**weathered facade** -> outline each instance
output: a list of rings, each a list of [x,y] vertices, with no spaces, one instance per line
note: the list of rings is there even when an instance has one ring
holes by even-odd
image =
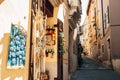
[[[68,4],[68,8],[69,12],[67,12],[68,18],[68,29],[67,34],[66,33],[66,29],[64,27],[64,32],[66,35],[65,35],[66,40],[67,44],[66,46],[67,48],[68,46],[68,50],[66,47],[68,53],[68,54],[65,55],[63,61],[64,59],[64,65],[67,66],[69,67],[63,68],[65,69],[63,70],[68,69],[68,75],[70,79],[70,75],[76,70],[78,65],[77,62],[77,51],[78,47],[77,49],[79,41],[79,35],[78,37],[77,33],[78,35],[77,30],[79,26],[79,24],[81,17],[81,1],[77,0],[72,1],[74,0],[69,0],[67,4]],[[65,62],[68,61],[68,63]],[[66,80],[65,78],[64,80]],[[64,72],[65,74],[65,71]]]
[[[88,21],[89,16],[88,18],[87,16],[82,26],[81,25],[81,29],[84,30],[82,32],[84,33],[80,36],[82,36],[80,39],[81,42],[83,46],[85,54],[86,53],[88,53],[86,54],[90,56],[91,55],[90,52],[91,54],[90,49],[90,42],[91,38],[90,29],[90,25]]]
[[[105,52],[104,50],[104,55],[105,53],[107,57],[105,58],[104,59],[105,64],[106,64],[116,70],[120,72],[120,64],[118,64],[120,60],[119,54],[120,50],[119,49],[120,45],[119,47],[120,42],[119,41],[119,37],[115,36],[118,35],[120,35],[119,31],[120,29],[120,24],[119,26],[120,22],[120,14],[119,16],[120,11],[116,9],[120,6],[120,2],[119,0],[111,1],[113,0],[108,0],[106,1],[102,1],[101,5],[102,3],[103,5],[102,4],[103,8],[103,22],[104,26],[103,29],[104,27],[103,32],[104,32],[103,35],[104,33],[102,40],[103,38],[102,42],[103,41]]]
[[[80,21],[81,15],[81,4],[80,0],[64,0],[66,1],[60,0],[36,0],[24,1],[22,0],[18,1],[12,0],[14,1],[8,1],[0,0],[0,13],[1,11],[0,18],[1,23],[0,26],[4,26],[4,30],[0,30],[0,41],[0,79],[2,80],[6,79],[15,80],[19,79],[24,80],[31,80],[36,79],[41,80],[44,78],[49,78],[49,80],[55,80],[53,79],[64,80],[69,80],[71,74],[76,70],[77,66],[77,45],[78,43],[77,28]],[[26,47],[26,57],[22,58],[25,59],[25,65],[23,68],[17,69],[7,69],[7,60],[9,48],[10,34],[10,28],[12,23],[17,24],[23,26],[27,32]],[[13,59],[15,60],[19,62],[18,57],[17,59]],[[48,40],[51,39],[50,41]],[[62,50],[61,48],[62,45]],[[18,51],[20,50],[15,50]],[[20,58],[21,60],[21,55]]]
[[[96,6],[96,2],[97,4],[96,0],[90,0],[88,4],[87,13],[86,22],[84,24],[86,28],[87,25],[88,29],[87,27],[88,37],[89,38],[85,39],[87,40],[86,43],[85,47],[87,45],[88,45],[87,50],[88,48],[87,53],[90,54],[91,57],[96,58],[97,58],[98,51],[98,47],[97,49],[98,45],[97,43],[98,37],[97,38],[98,34],[96,33],[98,33],[97,29],[98,27],[96,25],[96,21],[97,21],[96,17],[97,15],[96,10],[97,12]]]
[[[4,0],[0,0],[0,23],[1,21],[0,26],[1,26],[0,33],[0,80],[19,80],[17,79],[24,80],[28,80],[29,70],[29,56],[30,50],[29,52],[30,46],[30,21],[31,11],[30,13],[31,9],[31,5],[28,4],[31,4],[31,0],[6,0],[8,1]],[[25,64],[23,68],[18,68],[16,67],[20,67],[18,66],[14,67],[10,69],[9,67],[9,69],[7,68],[8,58],[10,40],[10,33],[12,24],[17,24],[23,27],[25,31],[27,31],[26,47]],[[18,61],[17,63],[19,63]]]
[[[78,40],[77,31],[77,27],[79,27],[80,26],[76,24],[79,24],[81,16],[81,2],[79,0],[73,1],[72,0],[70,1],[64,0],[66,1],[58,0],[50,0],[50,2],[54,8],[53,16],[47,18],[46,21],[46,26],[53,27],[53,26],[57,28],[56,31],[57,35],[56,40],[57,38],[56,44],[54,48],[55,50],[55,54],[53,58],[49,57],[49,54],[45,59],[45,71],[46,69],[49,73],[49,79],[51,80],[56,79],[63,80],[67,80],[69,79],[71,74],[76,70],[77,66],[77,48]],[[44,11],[47,12],[44,14],[50,15],[48,11]],[[44,10],[48,10],[50,8],[46,6],[48,5],[45,6],[45,8],[49,8]],[[63,47],[60,46],[64,45],[63,46]],[[49,45],[48,49],[50,47]],[[62,44],[61,42],[62,39]],[[74,63],[74,67],[73,65]],[[53,48],[53,45],[52,46]],[[64,49],[61,49],[62,48]]]
[[[58,37],[57,35],[58,33],[58,29],[57,27],[59,26],[55,26],[57,23],[58,18],[57,20],[57,18],[59,6],[55,6],[50,3],[51,2],[44,0],[45,1],[38,0],[40,1],[33,1],[32,4],[33,8],[32,6],[33,11],[32,16],[32,33],[31,31],[32,39],[31,37],[32,41],[30,42],[34,44],[31,44],[32,49],[31,50],[31,64],[33,64],[34,65],[29,67],[31,67],[30,76],[29,76],[31,80],[34,79],[46,79],[53,80],[57,78],[58,76],[58,48],[57,50],[58,46],[58,39],[57,41]]]
[[[115,36],[120,34],[119,31],[120,28],[119,27],[120,21],[119,23],[120,15],[119,16],[120,11],[116,9],[118,8],[116,7],[120,7],[119,6],[120,1],[118,0],[113,1],[111,0],[90,0],[89,3],[87,11],[87,13],[91,13],[93,10],[93,12],[91,15],[88,15],[88,20],[89,20],[91,21],[87,24],[92,24],[91,26],[93,29],[92,28],[89,34],[93,34],[92,37],[94,36],[96,38],[91,38],[92,43],[94,41],[95,41],[94,43],[96,48],[95,49],[91,43],[90,46],[94,48],[95,52],[96,53],[91,53],[95,55],[94,58],[98,59],[99,60],[105,64],[106,66],[110,67],[119,72],[120,72],[120,67],[119,69],[120,65],[118,64],[119,62],[119,58],[120,60],[119,55],[120,57],[119,52],[119,37]],[[89,17],[92,16],[93,13],[93,16],[94,17]]]

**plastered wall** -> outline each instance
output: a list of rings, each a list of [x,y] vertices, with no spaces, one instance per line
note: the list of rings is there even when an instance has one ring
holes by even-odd
[[[27,26],[30,26],[30,22],[27,20],[30,20],[30,15],[29,10],[30,12],[30,6],[31,0],[4,0],[0,5],[0,80],[19,80],[17,79],[22,80],[28,80],[28,73],[29,65],[28,67],[29,63],[28,65],[29,57],[29,51],[30,45],[29,43],[30,39],[30,35],[29,30],[30,32],[30,27]],[[7,69],[8,52],[8,48],[10,39],[10,34],[11,26],[12,22],[14,24],[19,24],[24,27],[24,28],[27,32],[26,51],[25,65],[23,69]]]
[[[47,58],[46,56],[46,70],[50,71],[49,72],[49,76],[50,80],[55,80],[53,79],[57,77],[57,42],[57,41],[56,42],[56,44],[53,46],[51,47],[53,47],[55,52],[54,53],[52,59],[50,53]],[[55,25],[56,23],[57,25],[57,17],[58,11],[58,7],[56,7],[55,6],[54,11],[53,17],[48,18],[47,21],[46,25],[51,27]],[[57,34],[57,28],[55,28],[56,34]],[[57,37],[56,35],[56,41],[57,39]]]

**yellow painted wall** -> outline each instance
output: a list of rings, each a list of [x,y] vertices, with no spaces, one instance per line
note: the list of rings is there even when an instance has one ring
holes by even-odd
[[[30,32],[30,27],[27,26],[30,26],[30,15],[29,10],[30,12],[30,6],[31,0],[4,0],[0,5],[0,80],[19,80],[17,79],[22,80],[28,80],[28,71],[29,67],[27,66],[29,66],[28,61],[29,63],[29,52],[30,44],[29,46],[30,37],[29,30]],[[7,69],[8,52],[8,50],[10,35],[11,23],[16,24],[20,23],[23,26],[27,32],[27,40],[26,44],[27,42],[26,49],[26,58],[25,67],[22,69]]]
[[[54,7],[54,10],[53,17],[51,17],[47,18],[47,21],[46,25],[53,26],[55,24],[57,24],[57,20],[58,12],[58,7]]]
[[[46,70],[50,71],[49,72],[49,74],[50,80],[55,80],[53,79],[57,77],[57,53],[58,55],[57,50],[57,40],[56,43],[54,46],[51,47],[53,47],[55,52],[54,51],[53,58],[51,58],[51,52],[47,58],[46,56],[46,62],[45,67],[46,65]],[[58,11],[58,7],[54,7],[54,12],[53,17],[48,18],[46,23],[47,27],[49,25],[51,27],[53,27],[56,23],[57,25],[57,19]],[[55,28],[56,32],[56,40],[57,38],[57,28]]]
[[[84,30],[85,40],[85,46],[87,50],[88,55],[90,55],[90,43],[91,37],[89,36],[91,31],[89,30],[91,30],[90,27],[90,20],[89,16],[87,16],[84,23],[84,27],[85,31]]]
[[[46,25],[48,26],[48,24],[51,28],[52,27],[56,24],[57,24],[57,17],[58,11],[58,7],[56,7],[55,6],[54,11],[53,17],[48,18],[47,21]],[[51,47],[54,47],[55,52],[53,58],[50,57],[52,56],[48,56],[46,59],[46,62],[57,62],[57,41],[56,39],[56,44],[53,46]],[[57,35],[57,28],[55,28],[56,34]],[[57,40],[57,36],[56,37]]]
[[[50,46],[46,46],[51,49],[51,48],[54,49],[55,53],[54,51],[53,57],[51,53],[48,54],[48,57],[46,57],[46,62],[57,62],[57,28],[55,28],[56,36],[56,40],[55,45]]]
[[[95,30],[93,25],[95,22],[95,13],[94,12],[95,8],[94,10],[95,6],[95,2],[96,0],[93,1],[94,3],[91,2],[89,7],[87,8],[89,9],[87,17],[87,24],[89,25],[88,28],[89,26],[88,33],[88,39],[86,43],[88,51],[88,53],[91,57],[94,53],[95,49],[93,49],[93,46],[95,45],[93,45],[96,40]]]

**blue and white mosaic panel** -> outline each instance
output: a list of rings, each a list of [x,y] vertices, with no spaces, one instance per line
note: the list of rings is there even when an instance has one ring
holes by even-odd
[[[20,27],[22,26],[19,27],[15,25],[12,25],[11,28],[10,39],[9,48],[8,57],[7,68],[21,68],[25,66],[25,62],[26,50],[26,40],[27,36],[26,31],[22,28]]]

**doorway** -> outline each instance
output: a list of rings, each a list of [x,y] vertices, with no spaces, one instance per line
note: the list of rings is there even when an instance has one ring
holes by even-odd
[[[108,60],[110,64],[108,65],[112,68],[113,68],[112,64],[112,60],[111,55],[112,57],[111,52],[111,39],[109,37],[107,40],[107,48],[108,56]]]

